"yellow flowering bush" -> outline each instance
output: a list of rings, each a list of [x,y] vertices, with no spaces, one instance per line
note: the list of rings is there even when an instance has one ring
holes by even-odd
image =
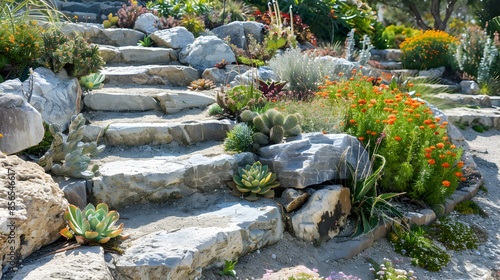
[[[421,70],[426,69],[435,68],[443,66],[451,66],[451,62],[454,61],[454,49],[457,42],[456,38],[443,31],[435,30],[428,30],[415,36],[407,38],[401,43],[400,48],[402,52],[402,62],[404,67],[410,69],[417,69]]]
[[[4,78],[17,77],[23,72],[26,67],[33,66],[36,59],[40,54],[41,47],[43,43],[42,41],[40,29],[36,21],[22,21],[0,20],[0,74],[4,76]]]

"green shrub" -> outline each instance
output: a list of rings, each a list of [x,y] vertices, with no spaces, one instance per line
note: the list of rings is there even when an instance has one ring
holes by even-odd
[[[328,99],[336,106],[342,105],[346,107],[347,111],[344,117],[344,131],[358,138],[367,147],[371,154],[379,154],[387,160],[380,183],[383,192],[406,192],[406,196],[432,204],[443,203],[446,197],[454,192],[460,180],[464,179],[461,172],[464,163],[459,161],[462,151],[451,143],[447,135],[447,123],[433,116],[432,110],[421,101],[414,99],[407,94],[383,84],[378,84],[374,78],[368,78],[358,75],[347,80],[328,82],[318,95]]]
[[[399,224],[394,223],[392,227],[392,231],[388,234],[388,238],[391,244],[393,245],[396,252],[409,257],[412,258],[412,264],[426,269],[430,271],[439,271],[450,262],[450,256],[447,252],[436,245],[431,239],[427,238],[424,229],[418,226],[412,226],[410,231]]]
[[[99,53],[98,46],[90,44],[86,41],[80,35],[76,35],[72,38],[66,36],[60,30],[50,31],[43,34],[43,45],[42,52],[38,60],[40,64],[56,73],[60,72],[64,67],[69,75],[79,78],[99,71],[105,63]]]
[[[172,16],[177,19],[179,19],[188,14],[198,16],[205,14],[209,11],[209,7],[210,1],[204,0],[155,0],[149,1],[146,5],[147,9],[157,11],[159,17],[165,17]]]
[[[376,47],[383,46],[384,50],[386,48],[399,48],[400,44],[408,38],[418,35],[420,31],[418,29],[414,29],[410,27],[407,27],[403,25],[388,25],[383,31],[380,36],[380,40],[383,42]]]
[[[454,55],[454,49],[457,42],[455,38],[443,31],[433,30],[427,30],[427,31],[406,39],[400,46],[402,53],[402,62],[404,67],[410,69],[416,69],[420,70],[441,67],[441,66],[452,67]]]
[[[6,20],[0,20],[0,75],[7,79],[19,77],[23,76],[23,72],[27,72],[27,68],[32,67],[36,65],[36,59],[40,56],[43,43],[40,30],[41,28],[36,21]],[[28,77],[25,73],[23,80]]]
[[[230,151],[239,153],[242,152],[251,152],[253,149],[253,143],[252,136],[253,132],[251,128],[250,128],[244,123],[240,123],[235,125],[232,130],[227,133],[227,137],[224,141],[224,147],[226,151]]]
[[[196,37],[200,36],[202,32],[206,31],[205,30],[205,24],[202,18],[199,17],[194,15],[189,14],[185,14],[182,18],[180,22],[180,25],[184,27],[189,31]]]
[[[449,218],[443,218],[439,220],[439,223],[435,223],[430,226],[429,230],[429,234],[435,239],[440,242],[448,249],[459,251],[470,249],[477,249],[479,241],[477,236],[475,232],[472,228],[465,224],[458,221],[453,221]]]

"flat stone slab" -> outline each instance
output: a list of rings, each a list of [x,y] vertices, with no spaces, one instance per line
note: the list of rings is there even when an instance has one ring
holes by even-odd
[[[143,39],[145,34],[140,31],[128,28],[113,28],[103,29],[101,24],[83,23],[77,23],[66,22],[61,25],[61,31],[66,34],[70,34],[75,32],[81,35],[92,43],[96,44],[116,46],[136,46],[139,41]]]
[[[88,246],[74,249],[43,257],[30,264],[24,266],[14,275],[13,280],[31,280],[50,279],[54,280],[73,279],[100,280],[112,280],[113,278],[104,259],[104,249],[99,246]]]
[[[132,231],[131,239],[121,244],[125,251],[124,255],[114,255],[114,263],[117,279],[196,279],[201,276],[202,269],[207,267],[224,264],[224,260],[235,260],[247,253],[277,242],[282,238],[284,228],[279,208],[272,200],[262,199],[252,203],[242,200],[221,203],[197,213],[178,213],[170,211],[153,210],[158,220],[151,224],[144,224]],[[136,211],[132,209],[120,212],[131,220],[147,220],[142,211]],[[159,215],[164,217],[158,221]]]
[[[459,124],[468,126],[474,124],[479,124],[489,128],[500,129],[500,108],[483,108],[479,109],[463,108],[454,108],[452,109],[446,109],[442,111],[448,116],[449,121]]]
[[[90,124],[85,127],[84,136],[84,141],[94,141],[98,136],[99,132],[107,128],[106,132],[103,137],[105,144],[114,146],[119,145],[132,146],[136,146],[152,144],[165,144],[176,143],[184,146],[207,141],[224,141],[228,131],[234,126],[234,122],[226,119],[220,120],[213,119],[199,109],[187,110],[189,111],[165,116],[162,112],[155,111],[123,113],[105,112],[90,112],[85,115]]]
[[[193,81],[200,78],[200,75],[197,70],[190,66],[172,65],[147,65],[143,66],[139,66],[107,67],[100,72],[106,75],[105,83],[120,85],[128,85],[132,84],[145,85],[156,85],[179,86],[187,86]]]
[[[85,95],[84,100],[85,105],[91,110],[104,111],[141,111],[154,110],[159,109],[159,104],[154,97],[131,93],[122,93],[124,94],[108,92],[97,91],[95,92],[91,92]]]
[[[126,46],[118,47],[102,45],[98,47],[101,54],[107,65],[118,64],[140,65],[159,64],[163,65],[174,64],[179,64],[178,59],[178,52],[170,48],[154,47],[130,46]]]
[[[209,156],[198,154],[179,160],[176,156],[157,157],[153,159],[138,160],[134,159],[124,159],[103,163],[99,169],[99,176],[93,179],[93,195],[100,202],[105,202],[113,208],[147,202],[154,202],[158,203],[189,196],[196,192],[205,192],[225,186],[227,182],[232,181],[232,177],[237,168],[253,161],[253,156],[250,152],[241,154]]]
[[[435,97],[440,98],[446,101],[448,101],[454,104],[463,105],[468,105],[484,107],[489,108],[487,107],[492,107],[492,102],[490,97],[486,95],[477,95],[461,94],[457,94],[441,93],[436,95],[435,96]]]

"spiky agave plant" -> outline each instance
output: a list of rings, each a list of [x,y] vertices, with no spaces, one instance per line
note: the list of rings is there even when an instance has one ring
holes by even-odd
[[[63,217],[67,224],[67,226],[60,231],[61,235],[69,239],[75,238],[79,244],[85,244],[95,242],[102,244],[108,242],[111,238],[120,237],[123,229],[124,224],[123,223],[116,227],[115,224],[119,218],[118,212],[114,211],[110,211],[106,203],[100,203],[95,207],[91,204],[87,205],[83,212],[76,206],[71,204],[69,206]]]
[[[259,160],[251,165],[247,165],[243,168],[239,167],[238,170],[238,174],[233,176],[233,179],[236,185],[236,189],[248,200],[253,201],[258,199],[257,195],[261,195],[270,198],[274,198],[274,192],[273,188],[279,187],[280,183],[276,179],[276,174],[268,171],[268,165],[262,165]]]

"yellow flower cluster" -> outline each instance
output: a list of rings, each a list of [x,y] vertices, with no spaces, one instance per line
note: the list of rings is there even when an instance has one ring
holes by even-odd
[[[448,66],[453,56],[452,50],[457,41],[458,40],[444,31],[436,30],[428,30],[415,36],[406,39],[400,46],[401,51],[403,52],[402,61],[404,66],[411,69],[425,69],[434,68],[442,66]]]

